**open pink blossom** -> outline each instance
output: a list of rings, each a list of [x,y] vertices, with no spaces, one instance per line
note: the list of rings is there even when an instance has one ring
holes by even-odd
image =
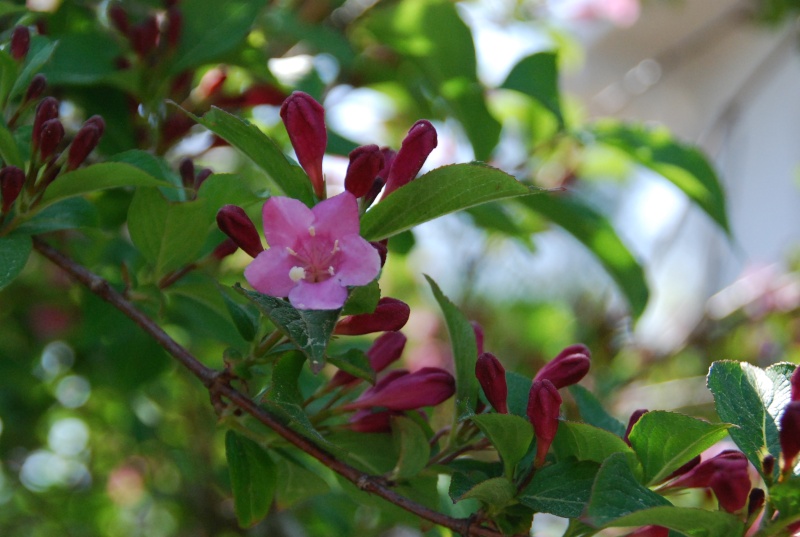
[[[265,236],[270,248],[260,253],[244,271],[245,278],[258,292],[279,297],[288,297],[294,308],[320,310],[341,308],[348,295],[347,286],[365,285],[374,279],[380,271],[380,258],[376,250],[360,236],[357,199],[348,191],[319,203],[311,210],[298,200],[284,197],[271,197],[263,206],[263,219]]]

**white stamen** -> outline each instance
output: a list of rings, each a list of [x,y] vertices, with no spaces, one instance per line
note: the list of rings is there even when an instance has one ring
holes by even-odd
[[[289,247],[286,247],[286,251],[291,255],[293,256],[297,256],[297,254],[294,250]]]
[[[335,240],[333,248],[331,252],[331,254],[334,254],[340,250],[339,245],[339,239]]]
[[[333,266],[329,266],[327,272],[332,276],[334,276],[335,275],[335,271]]]
[[[290,269],[289,274],[290,279],[294,282],[298,282],[306,277],[306,272],[304,268],[299,266],[295,266]]]
[[[316,236],[315,235],[315,230],[314,226],[310,226],[308,229],[309,235],[312,237]]]

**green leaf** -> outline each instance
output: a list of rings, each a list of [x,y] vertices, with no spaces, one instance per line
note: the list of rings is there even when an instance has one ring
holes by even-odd
[[[598,141],[620,149],[629,154],[634,160],[660,174],[673,183],[727,232],[729,231],[724,193],[715,172],[703,154],[695,148],[678,143],[665,128],[652,129],[642,126],[621,124],[615,121],[598,122],[591,130]]]
[[[253,193],[245,183],[243,177],[235,174],[211,174],[202,184],[197,194],[197,199],[204,199],[208,200],[208,206],[215,213],[224,205],[231,204],[246,208],[255,204],[263,204],[264,199]]]
[[[371,366],[368,358],[362,350],[358,349],[350,349],[338,356],[328,355],[328,362],[341,370],[354,376],[365,380],[373,384],[375,383],[375,373]]]
[[[54,204],[45,207],[34,214],[17,228],[13,233],[36,234],[59,230],[86,227],[95,227],[98,223],[98,212],[94,205],[84,199],[66,199]]]
[[[302,405],[303,398],[299,389],[298,381],[306,358],[302,353],[292,351],[286,353],[278,360],[273,369],[271,384],[267,392],[267,399],[277,403],[287,403],[297,405]]]
[[[509,414],[483,414],[472,416],[472,421],[476,424],[497,450],[503,462],[505,476],[513,479],[515,466],[526,454],[533,439],[533,429],[528,420],[521,417]]]
[[[415,476],[426,467],[430,456],[430,446],[425,431],[411,419],[401,416],[392,416],[391,421],[392,432],[396,450],[400,455],[392,475],[394,479],[404,480]]]
[[[256,335],[258,327],[258,315],[253,311],[237,303],[228,295],[226,291],[221,288],[220,293],[222,296],[227,310],[239,333],[245,341],[252,341]]]
[[[110,34],[93,31],[77,33],[75,32],[65,33],[59,36],[58,46],[52,55],[52,59],[42,71],[47,78],[48,84],[59,85],[89,85],[98,83],[115,74],[119,69],[116,62],[122,54],[118,41],[111,38]]]
[[[454,502],[473,498],[481,501],[490,506],[497,508],[501,508],[509,504],[513,501],[516,491],[512,482],[508,479],[504,477],[498,477],[492,478],[476,483],[472,482],[470,478],[465,474],[458,472],[452,476],[450,491],[450,495]]]
[[[22,270],[26,263],[32,249],[32,240],[29,236],[23,235],[16,235],[14,236],[0,237],[0,289],[2,289],[11,283]]]
[[[519,61],[513,68],[504,82],[500,87],[521,92],[539,102],[556,117],[559,127],[563,128],[564,120],[561,110],[558,83],[558,76],[557,55],[552,52],[541,52],[526,57]]]
[[[597,473],[587,511],[590,518],[598,525],[607,525],[615,520],[631,513],[652,507],[671,505],[667,499],[641,485],[631,471],[627,460],[623,453],[616,453],[607,458]]]
[[[54,42],[49,42],[44,38],[40,36],[36,36],[31,39],[31,45],[22,70],[17,77],[9,93],[9,98],[13,100],[16,96],[24,94],[34,76],[39,73],[43,65],[49,61],[58,43]]]
[[[109,188],[132,186],[154,187],[158,186],[171,187],[169,183],[161,181],[131,164],[106,162],[95,164],[66,173],[58,177],[47,189],[42,199],[42,205],[49,205],[59,200]]]
[[[652,411],[643,415],[631,430],[629,440],[643,466],[645,484],[652,485],[659,483],[679,468],[726,436],[730,425],[726,424],[712,424],[705,421],[681,414],[663,411]]]
[[[233,288],[247,298],[283,332],[303,353],[309,360],[313,371],[317,372],[325,365],[325,351],[338,318],[340,310],[298,310],[291,306],[287,301],[252,291],[247,291],[237,284]]]
[[[21,155],[16,141],[11,133],[0,118],[0,157],[5,165],[11,165],[23,169],[25,168],[25,162]]]
[[[647,303],[649,293],[643,270],[636,260],[619,238],[610,222],[603,216],[573,196],[567,195],[548,195],[546,196],[529,196],[520,199],[521,203],[532,210],[546,217],[566,230],[587,247],[600,262],[613,279],[629,303],[634,317],[638,318],[643,312]]]
[[[259,12],[266,5],[266,0],[182,0],[181,9],[183,16],[181,34],[175,61],[170,68],[170,74],[177,74],[187,69],[218,59],[235,48],[245,39]]]
[[[566,421],[562,421],[559,425],[552,447],[559,461],[573,457],[579,461],[593,461],[601,464],[610,456],[620,453],[626,457],[632,467],[638,467],[636,455],[630,447],[619,437],[605,430],[586,424]]]
[[[507,399],[509,410],[511,414],[527,418],[527,406],[530,392],[532,385],[532,379],[521,375],[512,371],[506,371],[506,379],[508,391],[508,395]]]
[[[800,478],[791,478],[776,484],[769,488],[769,502],[775,509],[781,513],[778,521],[783,521],[787,515],[790,516],[800,517]]]
[[[456,415],[459,420],[468,417],[473,414],[477,400],[478,392],[478,383],[475,373],[475,365],[477,361],[477,345],[474,330],[469,322],[460,310],[443,294],[438,286],[428,275],[425,276],[444,315],[450,338],[455,368],[456,388]]]
[[[568,388],[571,394],[577,403],[581,417],[585,423],[608,431],[620,437],[624,436],[627,426],[606,412],[599,400],[587,389],[579,385],[573,385]]]
[[[343,308],[342,315],[352,315],[373,313],[377,306],[381,296],[381,290],[377,279],[366,285],[353,288]]]
[[[229,469],[236,516],[241,527],[250,527],[265,517],[271,506],[277,483],[277,469],[273,460],[263,448],[248,438],[229,430],[225,437],[226,455]]]
[[[444,215],[494,200],[527,195],[538,191],[520,183],[512,176],[502,171],[480,163],[447,165],[433,170],[400,188],[373,207],[363,217],[361,223],[361,231],[364,238],[370,241],[380,240],[391,236],[420,224]]]
[[[707,381],[708,386],[714,397],[716,410],[721,420],[736,425],[728,431],[733,440],[760,473],[763,457],[770,453],[778,461],[781,451],[779,437],[779,418],[791,398],[790,377],[796,366],[788,363],[776,364],[765,370],[744,362],[726,361],[717,361],[712,364]],[[779,474],[778,465],[775,465],[774,479]]]
[[[18,67],[16,62],[5,50],[0,50],[0,105],[4,104],[10,92],[11,88],[14,84],[17,78],[17,71]]]
[[[218,108],[214,107],[201,118],[189,114],[196,121],[224,139],[251,159],[260,169],[264,171],[281,190],[288,196],[299,200],[311,207],[314,203],[314,197],[310,181],[306,175],[300,167],[290,162],[273,140],[268,137],[255,126]]]
[[[156,276],[160,277],[195,260],[204,246],[209,228],[213,220],[203,200],[175,203],[167,202],[156,188],[139,188],[135,194],[129,207],[128,216],[128,227],[132,241],[155,269]]]
[[[605,527],[624,527],[654,525],[665,527],[691,537],[741,537],[744,532],[744,524],[733,515],[722,511],[710,511],[687,507],[659,506],[637,511],[613,521]]]
[[[518,501],[537,512],[543,512],[566,518],[575,518],[581,515],[589,501],[593,484],[599,469],[600,465],[589,461],[577,462],[573,460],[564,460],[537,470],[532,480],[518,496]]]

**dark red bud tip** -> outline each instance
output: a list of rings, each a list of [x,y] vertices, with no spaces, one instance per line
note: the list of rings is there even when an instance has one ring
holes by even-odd
[[[720,506],[725,510],[731,513],[737,512],[746,505],[751,488],[751,483],[748,471],[748,462],[746,457],[743,453],[733,450],[725,450],[714,457],[704,461],[669,484],[669,488],[710,488],[716,496]]]
[[[373,371],[379,373],[400,358],[404,349],[407,339],[401,332],[387,332],[377,338],[366,353]],[[358,378],[350,374],[340,370],[334,376],[329,383],[331,388],[357,382]]]
[[[400,149],[393,161],[388,176],[384,197],[413,180],[419,172],[428,156],[438,144],[437,133],[432,124],[426,120],[419,120],[412,127],[403,141]]]
[[[479,356],[484,353],[484,331],[481,325],[476,321],[471,321],[470,323],[473,329],[475,335],[477,350]]]
[[[100,121],[86,121],[76,135],[69,148],[67,164],[67,170],[71,170],[75,169],[83,163],[91,152],[95,149],[99,142],[104,128],[104,122],[99,116],[95,116]]]
[[[242,95],[242,106],[247,107],[252,107],[262,105],[270,105],[274,106],[281,105],[287,97],[283,91],[276,87],[268,84],[258,84],[248,88]]]
[[[483,353],[477,358],[475,373],[487,399],[494,409],[498,412],[504,414],[508,414],[507,399],[507,386],[505,373],[505,369],[496,357],[489,353]]]
[[[20,61],[24,59],[28,52],[30,47],[30,32],[28,28],[24,26],[16,26],[12,33],[10,45],[10,51],[12,56],[15,60]]]
[[[753,488],[750,492],[748,500],[748,518],[756,513],[761,510],[765,503],[765,491],[760,488]]]
[[[113,4],[108,11],[108,17],[114,27],[122,34],[128,36],[130,29],[130,22],[126,11],[120,4]]]
[[[59,102],[53,97],[45,97],[37,106],[34,119],[32,134],[32,147],[34,154],[38,149],[44,123],[49,120],[58,118],[59,112]]]
[[[23,187],[25,179],[25,172],[16,166],[6,166],[0,170],[0,195],[2,195],[2,212],[7,213],[19,195]]]
[[[644,526],[627,535],[626,537],[668,537],[669,533],[669,529],[665,527],[661,526],[653,525],[647,525],[649,526]]]
[[[559,389],[575,384],[581,380],[588,372],[590,367],[590,354],[588,350],[585,346],[579,344],[570,346],[565,349],[538,372],[533,380],[549,380]]]
[[[795,368],[795,369],[790,379],[791,389],[791,400],[794,401],[800,400],[800,366]]]
[[[181,10],[176,7],[170,7],[167,12],[167,17],[166,30],[165,32],[168,45],[172,48],[176,48],[179,42],[183,24],[183,18]]]
[[[775,466],[775,457],[770,454],[766,454],[762,460],[762,473],[766,476],[772,476]]]
[[[383,297],[379,301],[374,313],[346,316],[340,319],[333,332],[338,335],[361,335],[378,332],[399,330],[407,323],[410,313],[410,309],[408,305],[400,300],[388,297]]]
[[[800,401],[792,401],[787,406],[780,420],[780,428],[779,437],[782,453],[782,464],[781,468],[783,472],[790,472],[794,466],[798,453],[800,453]]]
[[[374,412],[367,409],[356,412],[350,419],[348,426],[351,430],[362,433],[383,433],[391,431],[391,416],[399,414],[395,412],[385,411]]]
[[[633,427],[639,420],[642,416],[649,411],[646,409],[636,409],[632,414],[629,419],[628,423],[623,439],[630,447],[629,437]]]
[[[377,144],[358,147],[349,154],[349,164],[345,179],[345,189],[358,198],[364,197],[370,190],[378,174],[384,166],[384,156]]]
[[[93,115],[85,121],[83,126],[93,126],[97,128],[101,137],[104,133],[106,124],[102,116],[98,115]]]
[[[135,52],[141,57],[145,57],[157,47],[159,34],[158,22],[155,16],[149,16],[141,23],[131,28],[130,33],[130,41]]]
[[[669,481],[689,472],[701,463],[701,456],[697,455],[686,463],[680,467],[667,477],[664,481]]]
[[[224,205],[218,212],[216,218],[218,227],[240,247],[244,251],[253,258],[257,257],[264,249],[257,231],[253,223],[246,214],[243,209],[235,205]]]
[[[527,410],[527,415],[534,428],[537,445],[537,452],[534,464],[537,468],[542,466],[545,461],[546,454],[555,437],[558,428],[560,409],[562,399],[556,387],[548,380],[533,381],[529,396]]]
[[[222,242],[213,250],[212,255],[215,259],[220,260],[224,259],[226,257],[235,253],[238,248],[237,244],[231,239],[227,238]]]
[[[322,161],[327,145],[327,135],[324,108],[308,94],[297,91],[291,94],[284,102],[279,111],[300,164],[309,177],[315,192],[318,198],[324,198],[325,192],[322,168]]]
[[[40,74],[36,74],[31,81],[26,91],[24,100],[26,103],[34,100],[39,98],[42,94],[46,88],[46,77]]]
[[[49,159],[55,152],[58,146],[64,138],[65,132],[64,128],[59,119],[56,118],[45,121],[42,127],[39,142],[40,157],[42,161]]]
[[[369,242],[378,253],[380,257],[381,267],[385,265],[388,253],[388,243],[388,240]]]
[[[192,160],[188,158],[185,158],[180,161],[179,167],[179,171],[181,178],[182,183],[184,187],[189,188],[194,187],[195,177],[195,169],[194,164]]]
[[[353,410],[378,407],[384,407],[389,410],[399,411],[408,410],[437,405],[449,398],[455,393],[455,379],[451,374],[441,368],[427,367],[411,373],[399,370],[388,375],[354,401],[341,407],[345,410]]]
[[[209,177],[214,173],[210,168],[204,168],[197,173],[194,183],[193,187],[194,185],[195,190],[199,190],[200,187],[205,181]]]

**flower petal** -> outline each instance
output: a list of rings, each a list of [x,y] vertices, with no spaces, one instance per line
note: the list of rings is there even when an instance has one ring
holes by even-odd
[[[335,278],[344,285],[356,286],[365,285],[377,277],[381,267],[380,256],[373,246],[359,235],[355,234],[339,238],[339,255]]]
[[[321,202],[314,206],[312,210],[314,217],[314,225],[317,230],[335,239],[340,239],[345,236],[353,234],[358,235],[360,229],[357,200],[350,192],[344,192],[338,195]]]
[[[341,308],[347,298],[347,289],[340,284],[335,278],[331,278],[321,282],[308,282],[304,280],[300,280],[290,292],[288,296],[291,303],[296,309],[315,310],[331,310]]]
[[[252,287],[259,292],[273,296],[282,297],[287,296],[296,283],[288,276],[294,264],[295,259],[287,252],[285,247],[274,247],[260,253],[244,270],[245,278]]]
[[[301,202],[295,199],[286,197],[272,197],[265,202],[262,212],[265,237],[270,247],[286,247],[295,248],[298,240],[309,236],[309,229],[313,224],[314,216],[310,209]]]

